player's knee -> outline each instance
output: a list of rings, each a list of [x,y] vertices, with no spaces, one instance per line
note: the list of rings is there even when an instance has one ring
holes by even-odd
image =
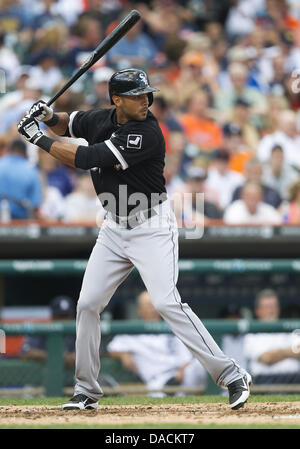
[[[84,299],[86,300],[79,300],[77,306],[77,316],[79,316],[79,314],[86,313],[100,313],[101,310],[99,310],[99,303],[95,302],[97,301],[90,300]]]

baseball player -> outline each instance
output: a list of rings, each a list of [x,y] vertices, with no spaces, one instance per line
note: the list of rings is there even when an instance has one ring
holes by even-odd
[[[150,86],[145,71],[134,69],[126,69],[113,74],[109,82],[109,94],[113,108],[66,113],[56,113],[42,101],[35,103],[18,125],[19,132],[30,142],[38,146],[63,163],[81,169],[90,170],[96,193],[107,213],[95,245],[90,256],[84,276],[77,308],[76,329],[76,382],[74,396],[62,407],[66,409],[95,409],[103,392],[98,382],[100,366],[99,350],[100,344],[100,315],[118,287],[127,277],[135,266],[140,274],[153,304],[174,334],[182,341],[205,368],[218,385],[228,387],[229,395],[229,405],[233,410],[242,407],[249,397],[251,376],[233,360],[226,356],[218,346],[201,321],[186,303],[182,302],[176,286],[178,274],[178,235],[177,224],[166,193],[164,175],[165,142],[156,118],[148,109],[153,100],[153,92],[158,90]],[[38,121],[43,121],[56,135],[87,139],[88,146],[54,140],[42,134]]]

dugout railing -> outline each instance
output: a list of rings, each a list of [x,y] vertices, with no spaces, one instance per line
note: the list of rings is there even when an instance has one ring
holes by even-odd
[[[256,259],[234,258],[226,259],[185,259],[179,260],[179,268],[180,272],[199,273],[221,273],[225,274],[234,273],[262,273],[277,272],[300,273],[300,259],[278,259],[262,258]],[[10,259],[0,260],[0,276],[21,275],[33,274],[35,276],[41,275],[58,276],[71,275],[75,276],[83,274],[87,264],[87,260],[83,259],[54,259]],[[132,273],[138,273],[134,269]]]
[[[64,365],[63,353],[64,349],[64,335],[76,335],[75,321],[68,322],[33,323],[29,322],[20,324],[7,323],[0,324],[1,336],[32,335],[46,336],[47,359],[44,363],[12,359],[7,359],[4,354],[0,355],[0,391],[5,390],[7,395],[17,387],[13,379],[17,374],[24,384],[35,384],[39,394],[49,396],[64,396],[66,381],[72,386],[74,370],[69,371],[67,380]],[[227,334],[240,334],[264,332],[300,332],[300,320],[280,320],[272,322],[260,322],[256,320],[203,320],[204,324],[220,346],[222,346],[222,335]],[[101,325],[102,337],[112,336],[117,334],[164,333],[171,333],[165,322],[143,322],[138,320],[108,321],[102,320]],[[220,394],[220,388],[216,386],[208,375],[205,390],[205,394]],[[102,374],[107,375],[111,374],[102,362]],[[262,386],[255,391],[266,392],[270,391],[270,385],[267,389]],[[137,390],[130,389],[134,392],[147,393],[144,387]],[[295,387],[285,391],[295,391]],[[103,361],[110,358],[103,357]],[[117,388],[115,392],[121,392]],[[28,380],[24,381],[27,375]],[[20,396],[22,391],[20,387]]]

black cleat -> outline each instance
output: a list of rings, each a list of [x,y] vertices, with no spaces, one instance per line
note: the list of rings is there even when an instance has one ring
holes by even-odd
[[[63,410],[86,410],[97,409],[98,405],[98,401],[96,401],[90,398],[84,394],[77,394],[72,397],[69,401],[62,405]]]
[[[233,382],[228,385],[229,397],[229,406],[232,410],[236,410],[244,406],[248,399],[250,394],[250,386],[252,379],[249,373],[246,373],[243,377]]]

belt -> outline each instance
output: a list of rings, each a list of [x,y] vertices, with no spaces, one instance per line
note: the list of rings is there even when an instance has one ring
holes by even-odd
[[[154,208],[151,208],[146,210],[137,212],[136,214],[133,214],[129,216],[123,217],[110,213],[112,212],[107,212],[107,216],[118,224],[127,229],[132,229],[140,225],[150,218],[159,214],[158,213]]]

